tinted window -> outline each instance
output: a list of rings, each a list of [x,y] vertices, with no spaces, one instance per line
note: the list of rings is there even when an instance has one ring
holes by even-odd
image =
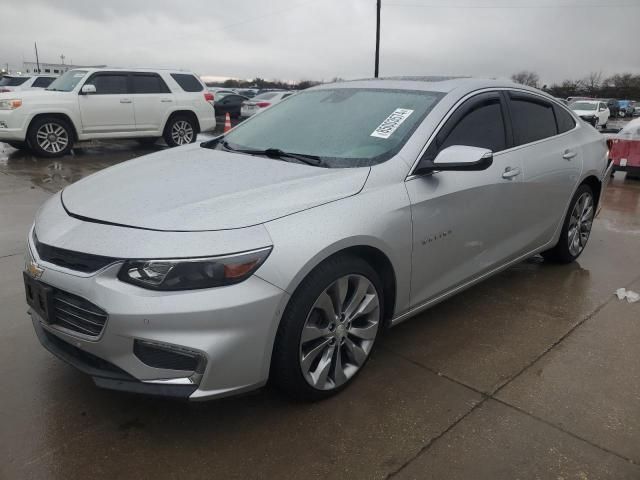
[[[0,86],[18,86],[26,82],[30,77],[3,77],[0,81]]]
[[[172,73],[171,76],[179,85],[184,91],[189,92],[199,92],[203,90],[203,86],[193,75],[189,74],[180,74]]]
[[[555,118],[552,105],[544,100],[533,97],[517,94],[511,96],[510,107],[513,127],[514,129],[514,138],[516,145],[520,145],[532,142],[553,136],[557,134]]]
[[[117,74],[100,74],[93,77],[87,81],[87,84],[93,84],[96,88],[96,94],[119,94],[128,93],[128,75],[124,73],[122,74]]]
[[[54,78],[52,77],[40,77],[36,78],[32,86],[35,87],[41,88],[45,88],[47,87],[53,82]]]
[[[555,111],[557,124],[559,133],[563,133],[570,130],[574,128],[576,124],[574,118],[564,109],[558,106],[554,106]]]
[[[500,102],[498,98],[481,101],[470,100],[476,104],[455,124],[439,147],[441,149],[454,145],[463,145],[484,148],[497,152],[506,149],[506,139],[504,123]],[[446,125],[444,131],[448,130]],[[460,108],[465,108],[464,105]]]
[[[149,94],[156,93],[169,93],[169,89],[161,78],[155,74],[134,74],[133,79],[133,92],[140,94],[145,93]]]

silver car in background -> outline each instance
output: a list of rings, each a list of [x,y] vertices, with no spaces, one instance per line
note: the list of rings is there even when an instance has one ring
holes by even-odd
[[[24,279],[33,324],[40,341],[50,351],[92,376],[99,387],[204,400],[259,388],[269,380],[299,399],[319,399],[335,393],[350,383],[364,366],[383,328],[396,324],[491,275],[538,252],[553,261],[572,262],[583,252],[607,178],[607,150],[604,138],[555,99],[533,89],[499,81],[429,78],[354,81],[320,86],[294,95],[214,140],[155,153],[108,168],[70,186],[48,200],[40,210],[28,238],[28,254]]]

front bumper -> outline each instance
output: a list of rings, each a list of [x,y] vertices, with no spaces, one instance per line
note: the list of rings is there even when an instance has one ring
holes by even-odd
[[[0,141],[24,141],[26,137],[26,133],[25,118],[23,112],[21,111],[22,107],[14,110],[0,110]]]
[[[45,348],[92,377],[99,387],[192,399],[205,399],[230,395],[260,387],[267,382],[273,342],[281,312],[288,298],[285,292],[254,275],[244,282],[232,286],[192,291],[170,292],[154,292],[121,282],[117,278],[120,263],[113,264],[92,275],[79,275],[41,260],[29,236],[29,257],[44,269],[40,281],[57,289],[85,299],[109,313],[105,325],[99,336],[93,338],[70,330],[58,324],[49,324],[34,311],[30,312],[38,337]],[[202,368],[188,370],[151,366],[134,352],[134,344],[141,341],[198,352],[204,360]]]

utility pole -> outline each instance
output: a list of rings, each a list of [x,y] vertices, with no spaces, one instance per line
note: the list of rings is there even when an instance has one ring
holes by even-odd
[[[374,77],[378,79],[379,73],[379,58],[380,36],[380,22],[381,4],[381,0],[377,0],[377,14],[376,33],[376,37],[375,60],[375,66]]]
[[[37,67],[37,72],[40,73],[41,73],[40,70],[39,60],[37,47],[37,43],[35,41],[34,43],[35,51]]]

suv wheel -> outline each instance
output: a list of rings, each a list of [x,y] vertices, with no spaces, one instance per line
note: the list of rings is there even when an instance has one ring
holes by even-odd
[[[185,115],[177,115],[170,119],[165,128],[164,137],[166,143],[171,147],[183,145],[195,142],[197,133],[196,125],[192,117]]]
[[[41,117],[32,122],[28,132],[27,139],[30,147],[36,155],[46,157],[59,157],[69,153],[73,145],[73,137],[72,130],[68,122],[62,119],[55,117]]]
[[[317,400],[328,397],[340,391],[352,381],[368,360],[382,326],[383,312],[382,286],[377,273],[361,258],[346,255],[333,258],[320,265],[302,282],[290,300],[281,321],[275,343],[271,370],[273,379],[277,386],[293,397],[305,400]]]
[[[542,252],[542,256],[547,260],[563,263],[570,263],[577,259],[583,251],[589,238],[595,214],[595,204],[592,189],[587,185],[584,184],[579,187],[571,201],[563,226],[559,240],[555,247],[547,251]]]

